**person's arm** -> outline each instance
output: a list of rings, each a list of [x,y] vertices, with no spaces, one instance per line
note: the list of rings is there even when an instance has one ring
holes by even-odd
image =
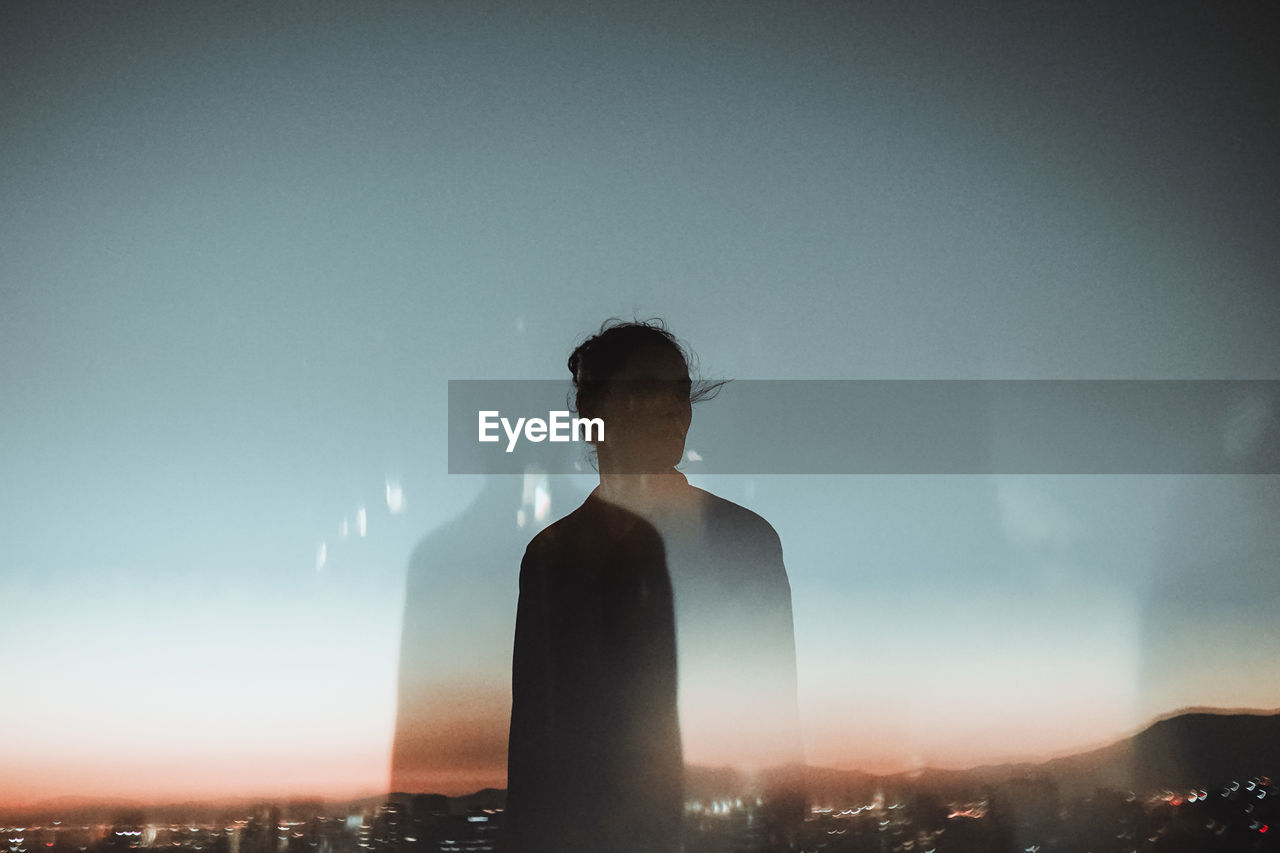
[[[761,678],[762,699],[769,712],[770,740],[776,751],[771,764],[800,764],[804,761],[799,722],[795,638],[790,585],[784,563],[781,542],[775,531],[768,524],[759,544],[760,578],[761,587],[753,593],[756,600],[755,614],[756,662]]]
[[[542,823],[548,819],[549,802],[545,798],[551,774],[555,772],[551,753],[553,689],[548,630],[548,594],[544,567],[536,554],[535,543],[531,543],[522,559],[512,663],[512,706],[508,754],[508,793],[503,822],[504,850],[512,853],[536,850],[546,835]]]
[[[787,847],[793,843],[806,815],[805,762],[799,721],[794,622],[789,581],[784,564],[780,539],[770,526],[763,557],[767,564],[768,592],[766,610],[762,613],[761,634],[765,645],[761,657],[766,660],[767,690],[771,695],[773,735],[779,748],[775,765],[769,772],[765,791],[767,801],[766,830],[772,844]]]

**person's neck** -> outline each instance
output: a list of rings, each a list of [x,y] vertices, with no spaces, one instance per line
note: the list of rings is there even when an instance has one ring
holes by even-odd
[[[672,468],[666,471],[655,473],[629,473],[613,472],[601,469],[599,495],[605,501],[644,516],[649,516],[679,501],[689,485],[683,474]]]

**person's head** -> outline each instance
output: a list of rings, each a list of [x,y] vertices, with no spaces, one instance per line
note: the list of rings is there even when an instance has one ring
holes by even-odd
[[[685,437],[691,422],[693,402],[713,396],[720,383],[694,388],[686,351],[660,321],[634,322],[607,321],[598,333],[581,343],[570,356],[567,364],[573,376],[578,416],[604,419],[604,441],[596,444],[597,455],[603,469],[629,473],[654,473],[669,470],[683,459]]]

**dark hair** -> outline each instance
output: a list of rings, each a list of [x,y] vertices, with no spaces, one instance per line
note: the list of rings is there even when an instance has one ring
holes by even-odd
[[[628,322],[613,317],[604,323],[596,334],[586,339],[574,349],[568,360],[568,368],[572,375],[576,397],[574,411],[580,411],[582,402],[594,398],[623,366],[632,353],[643,347],[653,345],[669,347],[681,357],[691,377],[690,404],[714,398],[728,380],[710,381],[693,376],[694,366],[690,353],[666,327],[661,319]]]

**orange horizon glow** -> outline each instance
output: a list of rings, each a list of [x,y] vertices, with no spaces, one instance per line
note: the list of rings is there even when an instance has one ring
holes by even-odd
[[[221,764],[208,760],[181,765],[170,757],[156,754],[135,756],[133,762],[54,762],[9,764],[0,787],[0,808],[12,812],[56,806],[56,801],[65,799],[77,805],[119,800],[144,805],[314,799],[338,803],[386,795],[394,790],[462,796],[487,788],[505,788],[505,766],[441,769],[419,775],[420,788],[389,788],[389,752],[378,755],[377,760],[349,752],[287,759],[283,753],[265,757],[257,765],[246,765],[246,756],[240,752]],[[1022,762],[1038,763],[1103,747],[1137,733],[1156,721],[1188,713],[1245,714],[1267,715],[1280,713],[1280,709],[1193,707],[1163,714],[1138,727],[1106,737],[1081,740],[1075,747],[1032,753],[1003,752],[982,754],[958,750],[951,755],[922,756],[904,748],[867,748],[856,761],[808,755],[809,766],[887,776],[927,769],[962,770],[986,765]],[[863,745],[875,740],[873,736],[858,739]],[[999,731],[990,736],[999,741]]]

